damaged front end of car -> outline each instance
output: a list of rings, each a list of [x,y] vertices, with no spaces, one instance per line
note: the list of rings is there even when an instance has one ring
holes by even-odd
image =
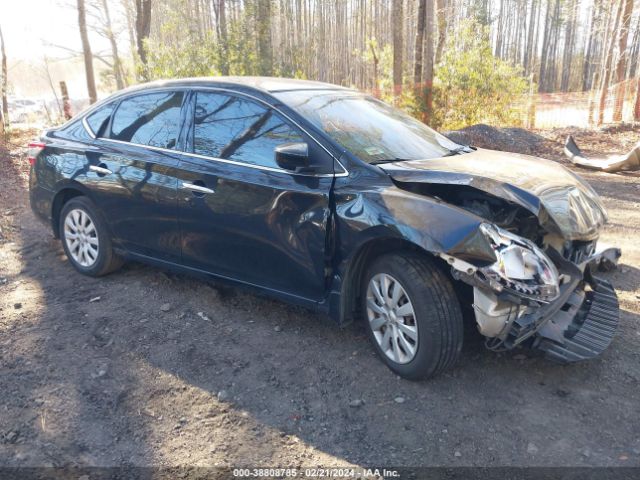
[[[562,362],[571,362],[595,357],[608,347],[617,329],[619,309],[616,293],[610,283],[597,276],[597,270],[614,268],[621,254],[620,249],[598,246],[598,232],[607,219],[603,205],[595,192],[581,179],[562,167],[544,160],[499,152],[479,151],[449,163],[408,162],[387,171],[401,188],[435,197],[486,219],[474,232],[446,252],[437,253],[451,266],[452,276],[473,288],[473,309],[479,330],[487,339],[487,348],[498,351],[525,345],[545,351],[550,358]]]
[[[596,356],[608,347],[616,331],[618,320],[618,301],[613,287],[606,281],[593,274],[600,267],[609,267],[617,262],[621,251],[611,248],[593,253],[578,264],[572,262],[550,247],[544,252],[529,240],[519,237],[490,224],[482,224],[479,230],[495,251],[496,261],[488,265],[478,266],[446,254],[440,254],[451,266],[454,278],[473,286],[473,307],[479,330],[487,339],[487,347],[492,350],[508,350],[523,344],[545,351],[549,357],[561,362],[584,360]]]

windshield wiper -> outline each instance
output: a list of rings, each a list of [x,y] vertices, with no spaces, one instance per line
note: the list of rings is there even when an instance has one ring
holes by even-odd
[[[446,157],[456,155],[463,153],[468,153],[467,149],[471,147],[467,146],[461,146],[454,149],[452,149],[447,153],[442,156]]]
[[[369,163],[372,165],[384,164],[389,163],[407,161],[411,161],[411,159],[404,158],[400,158],[396,157],[397,158],[387,159],[377,160]]]

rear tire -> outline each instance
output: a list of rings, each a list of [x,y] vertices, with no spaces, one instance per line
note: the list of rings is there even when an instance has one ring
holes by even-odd
[[[431,259],[411,252],[384,255],[374,261],[365,274],[362,293],[364,317],[367,331],[377,353],[392,371],[404,378],[414,380],[429,378],[451,367],[459,357],[463,341],[463,319],[459,302],[450,281]]]
[[[83,196],[71,198],[63,207],[60,216],[59,231],[65,253],[71,264],[82,274],[95,277],[106,275],[120,268],[124,262],[122,258],[113,252],[111,237],[105,221],[91,200]]]

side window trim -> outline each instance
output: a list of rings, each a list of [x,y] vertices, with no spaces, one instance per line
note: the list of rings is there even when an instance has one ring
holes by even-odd
[[[92,139],[96,139],[97,138],[95,134],[91,129],[87,122],[87,117],[86,115],[82,117],[82,123],[87,133]],[[109,125],[111,122],[111,120],[109,120]]]
[[[188,114],[188,122],[187,135],[184,152],[187,156],[250,168],[288,174],[292,176],[331,177],[348,176],[349,173],[339,160],[324,147],[316,138],[289,116],[276,107],[260,99],[249,94],[228,89],[212,87],[199,87],[191,89],[189,103],[191,111]],[[289,127],[293,128],[301,133],[322,148],[341,168],[343,172],[318,174],[308,173],[298,173],[279,168],[253,164],[245,162],[198,154],[194,152],[195,146],[194,142],[195,128],[195,115],[197,96],[198,92],[215,92],[226,95],[244,98],[274,112],[281,117]]]

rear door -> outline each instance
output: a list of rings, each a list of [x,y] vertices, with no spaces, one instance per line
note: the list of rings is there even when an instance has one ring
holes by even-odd
[[[182,235],[182,254],[184,265],[313,301],[321,299],[324,293],[325,253],[329,215],[329,198],[333,177],[333,158],[299,128],[275,110],[256,100],[239,94],[215,91],[197,91],[192,94],[193,113],[187,114],[192,121],[186,139],[187,153],[179,166],[179,222]],[[283,170],[274,162],[274,150],[278,145],[307,141],[314,164],[322,166],[315,174],[302,175]]]
[[[184,90],[167,90],[139,94],[127,97],[119,102],[111,116],[110,124],[104,127],[104,134],[99,132],[96,141],[97,151],[88,153],[93,183],[93,191],[98,205],[106,217],[116,244],[134,253],[176,263],[180,263],[179,231],[177,221],[177,185],[176,174],[180,156],[179,150],[181,146],[180,133],[183,122],[183,105],[186,94]]]

